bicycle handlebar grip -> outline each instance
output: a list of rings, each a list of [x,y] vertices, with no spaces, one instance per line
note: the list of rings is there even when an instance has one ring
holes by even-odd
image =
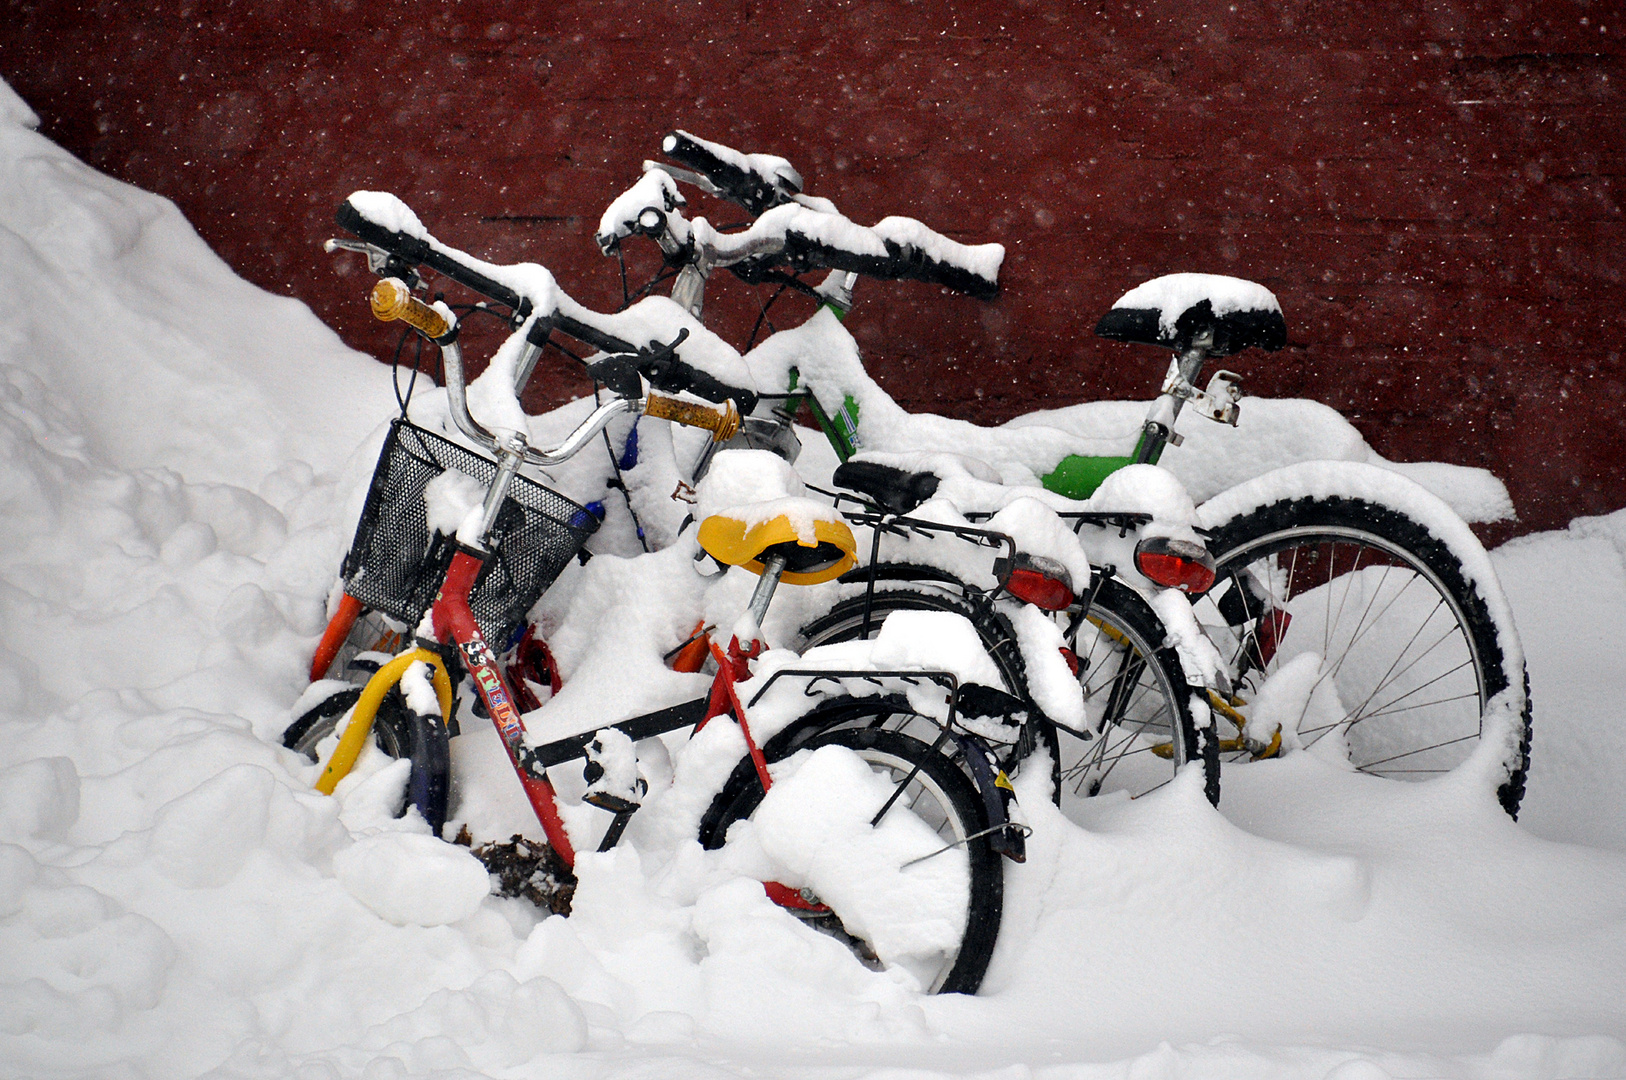
[[[672,131],[662,139],[662,152],[673,159],[705,175],[724,197],[740,205],[755,217],[770,208],[790,201],[790,191],[801,191],[801,177],[797,173],[793,178],[781,172],[771,178],[750,168],[746,156],[720,144],[708,144],[682,131]],[[741,160],[731,161],[715,152],[713,146]],[[794,168],[784,161],[784,168],[795,174]]]
[[[402,320],[428,338],[438,342],[452,332],[452,324],[431,306],[413,297],[405,284],[394,278],[383,278],[376,283],[371,293],[371,308],[374,315],[382,321]]]
[[[739,410],[731,399],[715,407],[652,394],[646,398],[644,409],[645,415],[689,426],[712,430],[714,442],[726,441],[738,432],[741,422]]]

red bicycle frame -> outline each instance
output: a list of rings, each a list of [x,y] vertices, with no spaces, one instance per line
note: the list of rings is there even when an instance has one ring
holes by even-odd
[[[493,723],[549,843],[568,866],[574,867],[575,850],[558,807],[557,794],[543,767],[531,765],[524,741],[525,727],[514,695],[493,652],[485,641],[469,605],[469,595],[485,563],[486,553],[459,545],[431,609],[431,623],[438,642],[456,646]],[[738,722],[764,791],[772,785],[765,758],[752,735],[735,687],[741,679],[749,678],[749,662],[761,649],[756,641],[747,650],[732,638],[726,651],[712,643],[710,647],[719,664],[704,717],[696,727],[697,731],[716,716],[731,715]]]

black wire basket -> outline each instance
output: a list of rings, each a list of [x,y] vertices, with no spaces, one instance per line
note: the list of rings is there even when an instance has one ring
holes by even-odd
[[[367,606],[415,627],[434,599],[456,547],[453,539],[428,530],[424,488],[447,470],[456,470],[487,486],[497,470],[495,462],[399,418],[395,420],[384,444],[352,544],[341,571],[347,592]],[[511,642],[531,608],[598,526],[598,520],[581,505],[523,476],[514,477],[490,540],[492,551],[470,595],[470,606],[483,636],[496,652],[502,652]]]

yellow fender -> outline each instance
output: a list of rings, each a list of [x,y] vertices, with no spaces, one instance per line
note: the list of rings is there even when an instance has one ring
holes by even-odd
[[[452,688],[443,662],[437,654],[426,649],[417,648],[396,657],[381,667],[366,684],[354,708],[351,720],[331,758],[315,786],[320,793],[331,795],[340,781],[351,771],[371,731],[379,707],[387,694],[400,680],[411,665],[420,661],[431,664],[433,681],[443,720],[449,719],[452,703]]]

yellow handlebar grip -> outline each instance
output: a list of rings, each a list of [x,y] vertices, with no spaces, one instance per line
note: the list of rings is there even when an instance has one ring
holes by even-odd
[[[721,406],[712,406],[651,394],[645,400],[644,415],[713,431],[714,442],[724,442],[738,432],[741,423],[739,411],[732,400],[726,400]]]
[[[383,278],[376,283],[371,294],[371,306],[373,314],[382,321],[402,320],[430,339],[438,339],[449,333],[452,328],[445,318],[433,308],[412,296],[410,291],[404,283],[394,278]]]

